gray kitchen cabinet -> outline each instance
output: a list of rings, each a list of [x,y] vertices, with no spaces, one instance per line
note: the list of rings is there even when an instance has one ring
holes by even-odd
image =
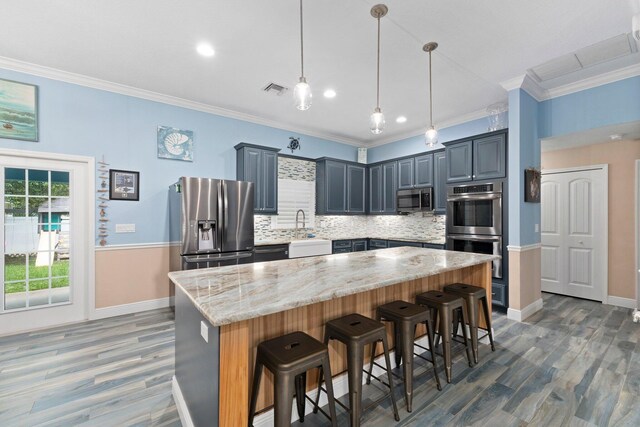
[[[373,238],[369,239],[368,249],[371,250],[387,248],[388,244],[387,240],[377,239]]]
[[[388,247],[390,248],[403,247],[417,247],[422,248],[423,244],[419,242],[399,241],[392,240],[388,240]]]
[[[366,167],[357,165],[349,164],[347,167],[347,212],[354,214],[365,214],[366,210]]]
[[[447,182],[447,174],[446,155],[445,151],[441,151],[433,153],[434,177],[433,189],[434,189],[433,199],[435,214],[446,214],[447,194],[446,195],[447,188],[446,186]]]
[[[424,243],[423,246],[425,248],[436,249],[440,250],[444,250],[446,245],[442,244],[428,243]]]
[[[383,213],[396,213],[396,195],[398,187],[397,182],[397,161],[393,161],[383,164]]]
[[[237,165],[236,176],[238,180],[254,182],[254,213],[259,214],[277,214],[278,187],[278,155],[279,149],[265,147],[244,143],[240,143],[234,147],[237,151],[236,156]]]
[[[256,246],[254,253],[254,262],[262,262],[289,259],[289,244],[281,244],[279,245]]]
[[[447,175],[447,182],[449,183],[469,181],[472,180],[473,174],[472,154],[473,142],[469,140],[446,146],[445,151],[446,155]]]
[[[365,251],[368,249],[367,244],[367,239],[354,239],[356,240],[352,240],[352,251],[355,252],[361,251]]]
[[[479,139],[473,140],[473,179],[478,180],[498,178],[504,178],[506,175],[506,157],[505,134],[498,134]]]
[[[366,214],[366,192],[367,186],[366,167],[358,164],[332,159],[319,159],[316,164],[316,210],[318,214]]]
[[[398,160],[397,164],[398,170],[398,189],[409,189],[414,188],[414,158],[406,158]]]
[[[369,167],[369,213],[378,213],[383,212],[383,174],[382,165],[378,165]]]
[[[415,172],[414,187],[428,187],[434,185],[434,170],[433,166],[434,160],[434,155],[430,153],[415,157],[414,164],[415,162]]]

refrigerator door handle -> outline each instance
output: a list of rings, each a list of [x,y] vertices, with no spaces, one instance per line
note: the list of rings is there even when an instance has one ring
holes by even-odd
[[[225,236],[224,229],[225,231],[226,224],[223,220],[223,216],[222,211],[224,207],[224,203],[223,202],[226,198],[226,194],[224,194],[224,190],[223,181],[218,181],[218,196],[217,200],[218,208],[217,218],[218,222],[219,249],[219,250],[223,251],[223,244]]]
[[[228,220],[228,209],[229,211],[228,201],[227,186],[225,181],[222,181],[222,185],[224,189],[224,205],[223,210],[224,214],[224,222],[223,229],[226,237],[227,232]]]

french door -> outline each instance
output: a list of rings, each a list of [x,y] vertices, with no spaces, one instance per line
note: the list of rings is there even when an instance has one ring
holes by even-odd
[[[3,242],[0,264],[2,276],[0,299],[0,335],[82,320],[87,318],[88,256],[87,239],[89,211],[91,207],[87,199],[89,164],[79,162],[0,154],[0,205],[4,208],[0,220],[0,236]]]
[[[573,170],[543,171],[541,181],[541,247],[542,287],[543,291],[600,301],[605,301],[608,286],[607,219],[608,199],[607,194],[608,182],[606,165],[583,170]]]

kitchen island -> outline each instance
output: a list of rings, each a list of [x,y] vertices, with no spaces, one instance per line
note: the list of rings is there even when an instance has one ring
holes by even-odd
[[[448,284],[458,282],[484,287],[491,307],[491,262],[495,256],[410,247],[400,247],[373,251],[305,258],[168,273],[176,288],[176,374],[174,378],[174,395],[182,418],[189,417],[195,426],[203,425],[247,426],[251,382],[257,345],[265,340],[299,329],[322,341],[324,324],[329,320],[355,312],[374,318],[377,306],[398,299],[413,301],[416,294],[431,290],[438,290]],[[273,386],[271,374],[265,372],[256,410],[268,409],[273,404]],[[346,370],[346,348],[331,342],[330,349],[332,373],[336,375]],[[306,381],[309,390],[317,386],[317,373],[310,372]],[[388,330],[391,343],[391,330],[389,326]]]

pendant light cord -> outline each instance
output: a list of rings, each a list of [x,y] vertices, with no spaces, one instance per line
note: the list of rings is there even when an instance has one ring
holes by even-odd
[[[432,63],[431,59],[432,53],[433,52],[429,51],[429,95],[430,105],[429,109],[430,117],[430,126],[433,127],[433,116],[432,112],[433,112],[432,91],[432,69],[431,65]]]
[[[303,2],[304,1],[300,0],[300,35],[301,45],[300,43],[301,51],[301,77],[304,78],[304,63],[303,32]]]
[[[380,22],[380,16],[378,16],[377,21],[378,25],[377,48],[377,99],[376,103],[378,110],[380,107],[380,27],[381,29]]]

